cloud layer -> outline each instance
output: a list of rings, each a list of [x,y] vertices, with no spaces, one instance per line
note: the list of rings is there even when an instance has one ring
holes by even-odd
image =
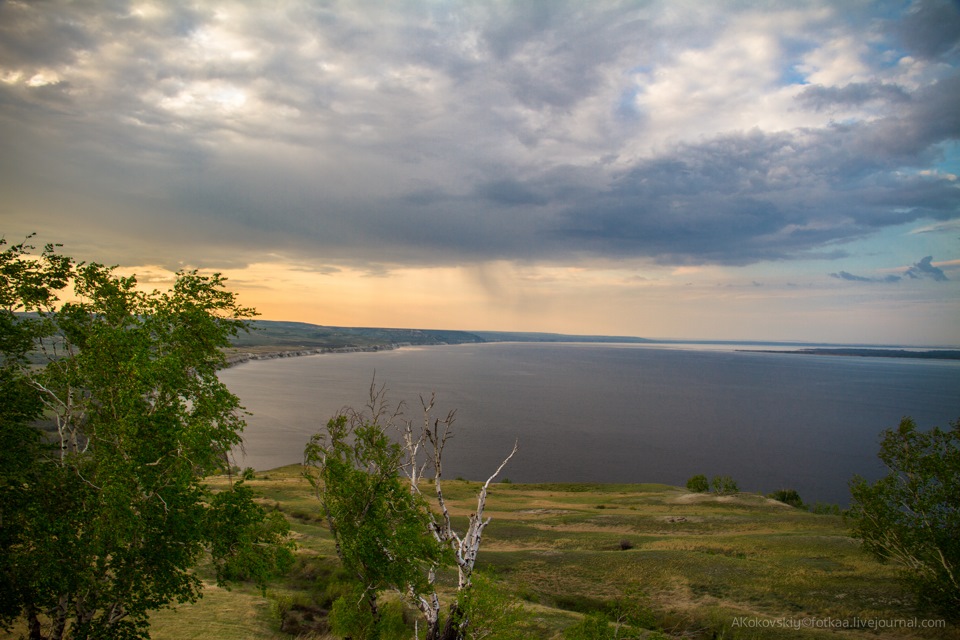
[[[957,162],[960,133],[960,11],[949,0],[905,4],[809,2],[767,8],[750,3],[606,2],[469,3],[465,2],[116,2],[0,3],[0,177],[4,216],[18,227],[70,225],[72,235],[109,239],[120,260],[233,264],[278,254],[306,261],[391,265],[464,264],[500,260],[571,264],[590,259],[640,259],[667,265],[735,265],[848,255],[849,243],[904,224],[945,224],[960,218],[960,185],[949,167]],[[906,274],[930,277],[929,259]]]
[[[890,274],[883,277],[869,277],[852,274],[846,271],[842,271],[830,274],[831,277],[847,281],[873,283],[877,282],[890,283],[901,282],[905,277],[912,280],[928,279],[939,282],[943,282],[949,280],[945,272],[939,267],[932,264],[932,256],[927,256],[903,271],[901,275]]]

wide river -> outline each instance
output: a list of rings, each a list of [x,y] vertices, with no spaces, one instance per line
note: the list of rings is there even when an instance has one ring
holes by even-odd
[[[921,428],[946,427],[960,416],[960,361],[948,361],[740,352],[730,346],[673,348],[646,345],[491,343],[484,344],[409,348],[369,353],[330,354],[249,362],[221,372],[221,378],[249,411],[244,454],[237,453],[237,464],[263,470],[301,461],[304,444],[343,406],[363,407],[372,377],[386,385],[393,403],[405,401],[409,419],[421,420],[419,394],[437,393],[436,416],[457,409],[456,435],[445,450],[444,473],[448,478],[486,479],[518,439],[520,449],[502,475],[515,482],[657,482],[682,486],[692,474],[731,475],[743,490],[765,492],[794,487],[806,501],[849,504],[847,482],[855,473],[874,479],[884,471],[876,456],[881,430],[896,426],[902,416],[912,416]]]

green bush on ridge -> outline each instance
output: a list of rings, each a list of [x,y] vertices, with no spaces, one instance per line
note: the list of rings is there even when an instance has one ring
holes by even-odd
[[[850,483],[852,502],[849,513],[853,523],[853,535],[863,541],[864,548],[881,561],[893,560],[902,566],[904,576],[918,596],[922,605],[953,620],[960,620],[960,518],[960,420],[953,421],[949,429],[936,428],[921,433],[912,418],[904,417],[897,428],[884,431],[878,456],[889,470],[889,474],[872,484],[857,475]]]
[[[721,475],[717,476],[714,476],[711,482],[711,486],[714,493],[718,495],[728,495],[738,493],[739,489],[737,484],[733,478],[727,475]]]
[[[701,474],[697,474],[689,479],[686,484],[687,489],[693,492],[700,493],[704,493],[709,492],[710,486],[709,481],[705,475]]]
[[[780,489],[767,495],[768,498],[773,499],[796,508],[806,510],[807,506],[801,498],[798,492],[794,489]]]

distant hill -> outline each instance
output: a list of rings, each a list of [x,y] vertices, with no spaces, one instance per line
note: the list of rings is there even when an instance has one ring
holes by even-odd
[[[413,345],[428,345],[474,343],[485,342],[482,338],[472,333],[461,331],[378,328],[356,328],[325,326],[297,322],[265,321],[261,320],[252,322],[254,330],[239,336],[232,342],[236,348],[259,347],[276,347],[282,349],[296,349],[300,348],[317,349],[367,348],[406,344]]]
[[[400,345],[423,345],[462,344],[492,342],[577,342],[600,343],[647,343],[651,340],[635,337],[558,334],[537,332],[505,332],[483,331],[474,332],[450,330],[323,326],[308,323],[258,320],[252,323],[254,330],[241,335],[232,342],[237,349],[255,348],[259,350],[270,348],[282,351],[304,349],[343,349],[350,348],[367,349]]]
[[[764,350],[751,350],[758,353],[775,353],[809,355],[836,356],[863,357],[900,358],[923,359],[945,359],[956,360],[960,359],[960,350],[954,350],[940,349],[923,351],[919,350],[865,348],[811,348],[786,351]]]
[[[472,334],[480,337],[486,342],[562,342],[585,343],[650,343],[655,341],[643,338],[626,336],[581,335],[534,332],[507,332],[485,331],[476,331]]]

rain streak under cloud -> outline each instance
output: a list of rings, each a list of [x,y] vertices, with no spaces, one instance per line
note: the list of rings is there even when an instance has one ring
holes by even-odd
[[[224,270],[268,317],[323,323],[720,337],[960,343],[960,70],[960,8],[952,1],[750,3],[728,2],[303,2],[6,2],[0,5],[0,229],[10,241],[36,230],[41,241],[63,241],[74,254],[158,274],[186,265]]]

